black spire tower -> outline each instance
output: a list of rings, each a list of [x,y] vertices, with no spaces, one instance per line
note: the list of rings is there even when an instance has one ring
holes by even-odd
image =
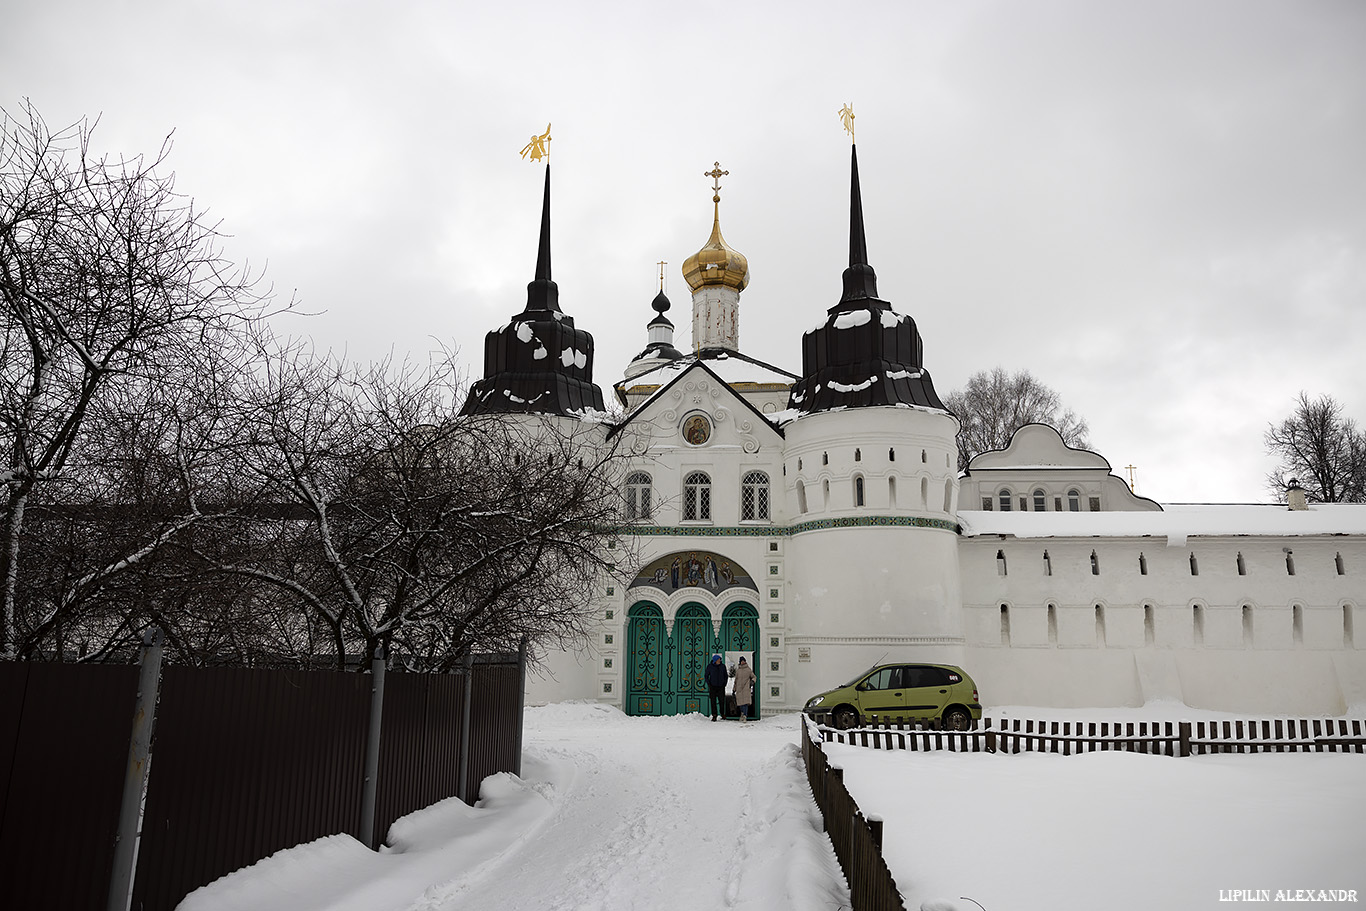
[[[906,405],[945,410],[922,363],[923,345],[913,318],[896,313],[889,303],[878,298],[876,272],[868,262],[856,149],[852,150],[850,213],[850,264],[843,274],[843,293],[838,303],[828,310],[825,324],[803,335],[803,378],[792,387],[788,407],[806,413],[862,406]]]
[[[486,334],[484,378],[473,384],[460,413],[465,414],[530,413],[569,415],[591,410],[604,411],[602,391],[592,381],[594,339],[588,331],[574,328],[574,320],[559,308],[558,287],[551,277],[550,224],[550,170],[547,162],[535,278],[527,286],[527,305],[509,324]]]

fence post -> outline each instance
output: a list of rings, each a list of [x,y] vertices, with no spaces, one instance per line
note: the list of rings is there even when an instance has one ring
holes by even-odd
[[[377,647],[371,666],[372,688],[367,736],[362,804],[362,838],[367,847],[373,851],[376,847],[375,821],[376,815],[377,787],[386,664],[386,654],[383,644]]]
[[[465,676],[459,750],[459,784],[458,795],[461,800],[468,804],[468,777],[471,715],[473,680],[473,654],[467,650],[462,662],[463,675]]]
[[[881,854],[883,845],[883,830],[884,822],[881,816],[873,814],[865,816],[865,820],[878,853]]]
[[[518,700],[519,704],[515,743],[514,774],[521,777],[525,703],[525,689],[528,643],[528,638],[525,634],[519,642],[518,653]]]
[[[144,633],[140,661],[140,672],[128,752],[107,905],[108,911],[127,911],[131,905],[145,794],[150,761],[150,746],[154,726],[163,648],[163,634],[158,626],[150,626]]]
[[[1187,757],[1191,755],[1191,722],[1187,721],[1180,721],[1178,726],[1179,732],[1179,756],[1183,757]]]

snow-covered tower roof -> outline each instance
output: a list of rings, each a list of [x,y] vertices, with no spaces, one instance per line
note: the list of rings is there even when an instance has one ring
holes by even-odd
[[[574,328],[574,320],[560,309],[557,284],[551,279],[550,226],[550,170],[547,162],[537,263],[534,280],[528,284],[527,306],[506,325],[486,334],[484,378],[474,383],[460,413],[465,414],[533,413],[564,415],[577,414],[587,410],[604,411],[602,391],[592,381],[594,339],[588,331]]]
[[[850,249],[849,266],[843,273],[843,293],[839,302],[829,310],[825,323],[803,335],[803,377],[792,389],[788,407],[805,414],[841,408],[900,404],[944,410],[922,361],[922,342],[914,319],[894,312],[888,302],[878,299],[875,270],[868,264],[856,150],[854,146],[851,165]]]

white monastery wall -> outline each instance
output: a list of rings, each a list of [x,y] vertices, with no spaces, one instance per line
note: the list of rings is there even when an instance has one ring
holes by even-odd
[[[1194,706],[1234,711],[1337,713],[1366,700],[1366,652],[1357,633],[1366,599],[1366,544],[1359,536],[1193,537],[1169,547],[1163,538],[1015,538],[984,536],[961,539],[964,621],[969,656],[967,668],[982,688],[984,700],[994,704],[1137,705],[1151,699],[1175,699]]]

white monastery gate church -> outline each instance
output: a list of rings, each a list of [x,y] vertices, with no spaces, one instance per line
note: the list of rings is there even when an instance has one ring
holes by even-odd
[[[531,703],[589,698],[619,706],[629,714],[673,714],[706,708],[702,668],[716,650],[753,655],[759,712],[800,710],[807,698],[880,661],[930,661],[961,665],[975,678],[985,704],[1131,706],[1158,699],[1239,712],[1334,714],[1366,702],[1366,629],[1357,630],[1366,602],[1366,505],[1311,505],[1293,488],[1286,504],[1167,507],[1134,495],[1100,454],[1068,448],[1052,428],[1029,424],[1003,450],[979,454],[961,476],[957,469],[956,420],[934,391],[915,320],[881,299],[866,252],[856,150],[852,158],[850,252],[841,295],[819,327],[804,334],[799,374],[746,357],[739,348],[740,297],[748,282],[748,263],[720,234],[718,167],[712,234],[682,269],[692,293],[692,353],[676,350],[665,294],[655,297],[647,344],[612,390],[625,417],[600,424],[604,439],[627,433],[636,456],[621,481],[630,529],[644,563],[633,579],[604,581],[599,592],[595,638],[579,653],[552,653],[527,694]],[[535,421],[574,421],[604,409],[603,393],[592,381],[593,338],[560,309],[550,267],[548,165],[538,261],[525,309],[487,337],[485,375],[472,388],[464,413],[513,413]]]

